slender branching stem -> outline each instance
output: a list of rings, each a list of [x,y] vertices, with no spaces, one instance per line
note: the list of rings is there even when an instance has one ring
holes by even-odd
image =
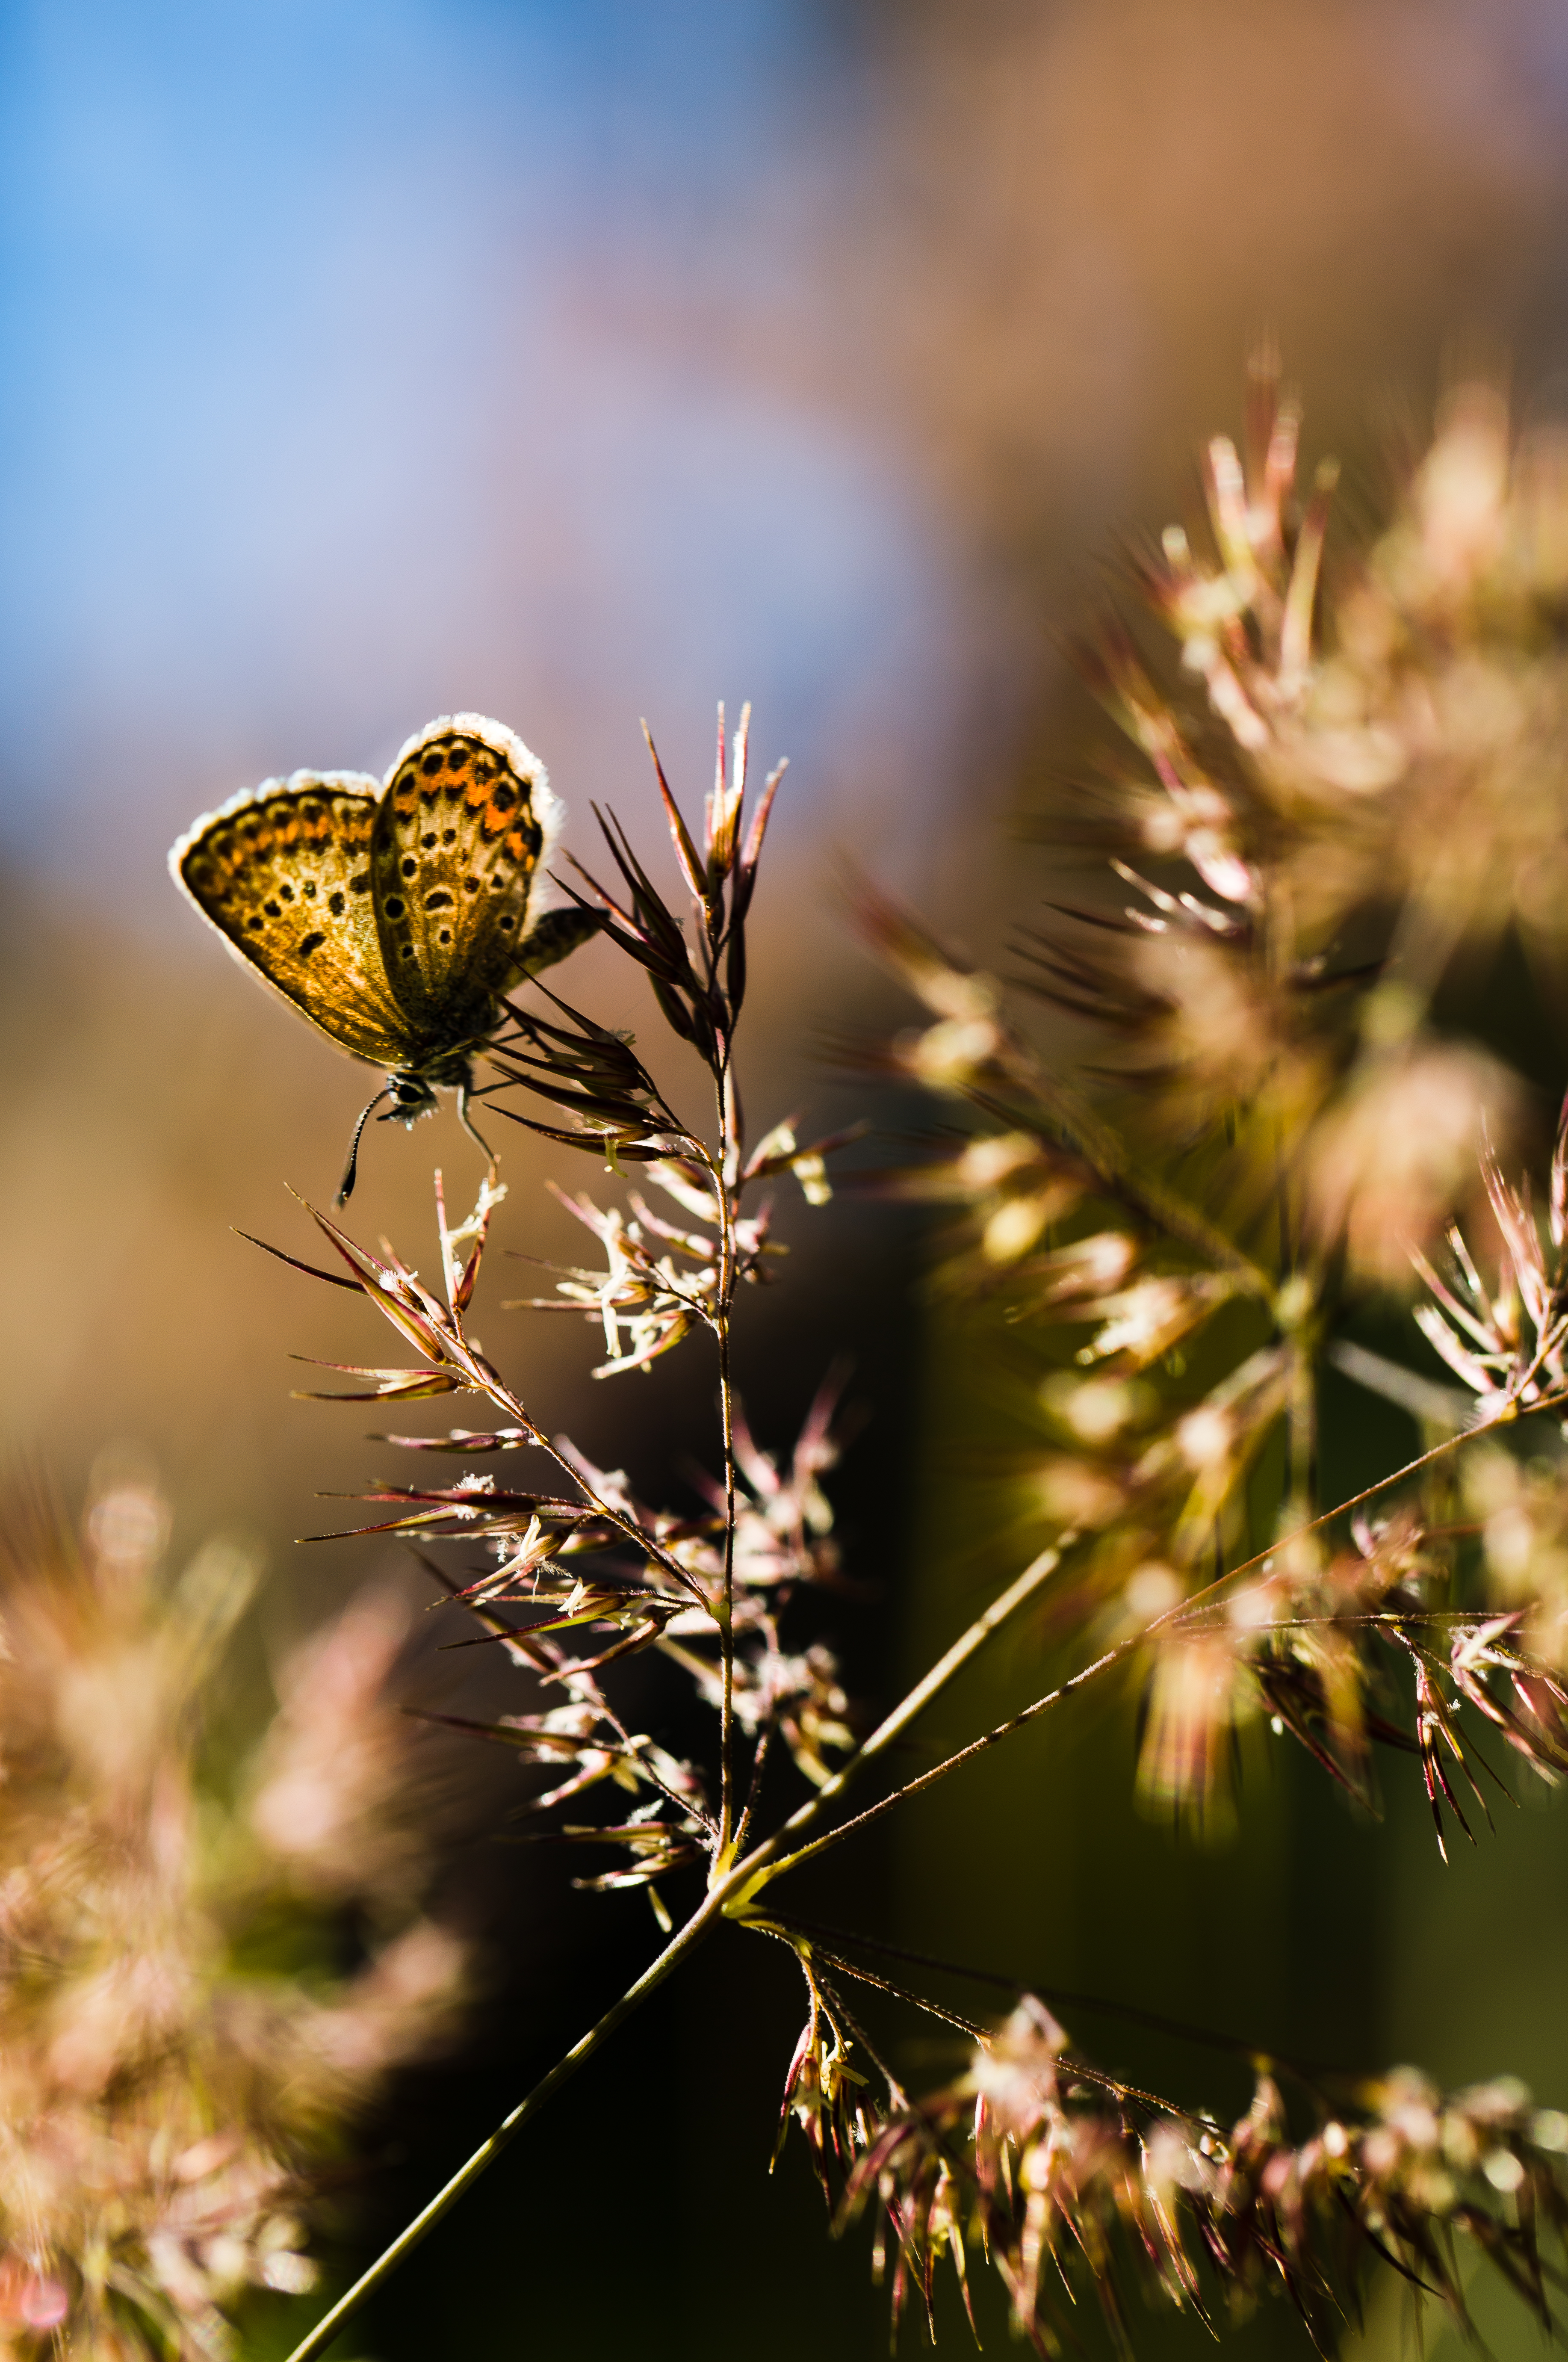
[[[752,1902],[771,1881],[852,1835],[1034,1721],[1142,1647],[1154,1631],[1174,1623],[1268,1553],[1231,1570],[1051,1691],[855,1816],[790,1853],[779,1854],[783,1842],[820,1816],[878,1755],[882,1754],[1014,1613],[1051,1577],[1078,1538],[1069,1530],[1041,1552],[969,1627],[837,1772],[768,1838],[739,1861],[721,1870],[697,1910],[640,1977],[527,2095],[293,2351],[287,2362],[312,2362],[539,2109],[634,2012],[723,1916],[748,1918]],[[1298,1530],[1310,1531],[1447,1454],[1467,1433],[1446,1440]],[[1557,1407],[1565,1397],[1559,1395],[1529,1409]]]
[[[1077,1541],[1077,1533],[1068,1530],[1040,1553],[967,1628],[844,1764],[790,1816],[774,1837],[755,1849],[738,1868],[748,1872],[767,1872],[742,1888],[738,1910],[796,1855],[776,1861],[777,1849],[788,1838],[812,1823],[844,1793],[863,1770],[887,1749],[1012,1615],[1050,1579]]]
[[[1211,1604],[1214,1594],[1294,1540],[1315,1530],[1449,1453],[1485,1429],[1470,1429],[1447,1439],[1408,1463],[1296,1529],[1293,1534],[1222,1573],[1054,1689],[897,1789],[873,1805],[795,1851],[761,1861],[762,1848],[750,1860],[759,1872],[745,1891],[746,1901],[778,1876],[870,1825],[895,1805],[918,1794],[1032,1722],[1143,1647],[1157,1632],[1179,1624],[1198,1606]],[[838,1794],[872,1748],[887,1744],[883,1734],[911,1719],[911,1700],[923,1704],[938,1686],[948,1662],[946,1659],[909,1696],[854,1759],[778,1832],[780,1838],[810,1819],[833,1791]],[[1521,1407],[1518,1416],[1559,1407],[1568,1398],[1566,1392]],[[1004,1594],[988,1615],[994,1617],[1010,1595]],[[1032,1570],[1027,1570],[1011,1589],[1016,1593]],[[955,1646],[962,1650],[978,1627]]]
[[[286,2362],[310,2362],[326,2350],[339,2332],[482,2174],[539,2109],[586,2063],[711,1930],[721,1916],[723,1889],[714,1889],[643,1973],[529,2092],[291,2353]]]
[[[1567,1389],[1529,1403],[1517,1403],[1486,1425],[1460,1429],[1393,1472],[1283,1536],[1249,1559],[1230,1569],[1218,1581],[1228,1582],[1259,1565],[1293,1542],[1323,1528],[1346,1513],[1454,1452],[1460,1447],[1492,1432],[1496,1428],[1540,1412],[1562,1407],[1568,1400]],[[1207,1592],[1195,1595],[1159,1620],[1163,1623],[1207,1595]]]
[[[727,1054],[715,1075],[720,1144],[719,1162],[708,1164],[719,1217],[721,1261],[714,1319],[718,1350],[724,1506],[722,1587],[717,1617],[721,1662],[720,1825],[712,1873],[716,1880],[729,1868],[735,1849],[735,1786],[734,1684],[734,1582],[737,1501],[732,1346],[732,1319],[736,1265],[734,1226],[739,1184],[738,1103]]]
[[[734,1848],[735,1791],[734,1682],[734,1585],[736,1504],[734,1407],[730,1321],[727,1313],[722,1314],[718,1339],[725,1514],[723,1543],[723,1585],[718,1616],[721,1664],[721,1798],[719,1837],[713,1860],[713,1873],[720,1876],[729,1866]]]
[[[882,1817],[891,1808],[932,1786],[953,1771],[992,1748],[1033,1721],[1132,1653],[1147,1637],[1143,1633],[1109,1651],[1054,1690],[906,1783],[872,1805],[796,1850],[769,1860],[747,1892],[753,1894],[785,1872],[812,1859]]]
[[[740,1923],[749,1931],[773,1936],[786,1942],[801,1957],[824,1961],[842,1973],[865,1983],[960,2031],[973,2040],[986,2041],[987,2030],[981,2023],[960,2014],[869,1970],[825,1946],[788,1921],[769,1918],[748,1918]]]
[[[1306,2064],[1261,2043],[1088,1992],[1059,1986],[1054,1979],[1023,1978],[968,1963],[955,1962],[851,1930],[794,1916],[776,1923],[812,1942],[814,1950],[832,1959],[837,1954],[823,1951],[823,1944],[851,1945],[883,1957],[993,1988],[1016,1998],[1035,1993],[1051,2007],[1086,2011],[1175,2037],[1180,2041],[1246,2060],[1266,2071],[1286,2073],[1324,2107],[1331,2103],[1326,2085],[1357,2081],[1344,2070]]]
[[[1055,1573],[1079,1537],[1070,1529],[1037,1555],[1003,1593],[962,1634],[837,1772],[791,1815],[778,1832],[780,1838],[810,1824],[849,1786],[861,1771],[891,1745],[993,1635]]]
[[[802,1826],[845,1788],[856,1771],[885,1749],[1006,1620],[1055,1571],[1075,1537],[1066,1536],[1038,1557],[951,1648],[834,1778],[799,1810],[778,1833],[717,1878],[697,1910],[632,1986],[540,2081],[287,2357],[287,2362],[311,2362],[504,2149],[517,2132],[631,2014],[726,1913],[744,1901],[755,1873],[771,1859],[786,1834]]]

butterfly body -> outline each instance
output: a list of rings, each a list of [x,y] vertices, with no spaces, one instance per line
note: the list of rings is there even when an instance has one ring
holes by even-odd
[[[299,772],[240,795],[197,821],[170,853],[174,878],[237,956],[342,1049],[387,1073],[393,1114],[408,1121],[435,1105],[436,1087],[456,1087],[466,1101],[473,1056],[501,1022],[507,988],[582,941],[596,922],[580,911],[541,912],[538,888],[562,816],[542,764],[514,734],[485,717],[462,713],[435,721],[405,745],[382,783],[366,774]]]

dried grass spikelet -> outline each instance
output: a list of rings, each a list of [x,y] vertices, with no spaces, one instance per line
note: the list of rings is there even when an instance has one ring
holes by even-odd
[[[1066,906],[1036,950],[1038,988],[1108,1033],[1116,1067],[1135,1087],[1126,1116],[1150,1140],[1186,1134],[1226,1112],[1237,1179],[1282,1164],[1326,1244],[1347,1231],[1356,1264],[1378,1280],[1398,1275],[1406,1242],[1430,1242],[1463,1176],[1475,1110],[1485,1108],[1499,1142],[1515,1109],[1510,1079],[1476,1053],[1423,1036],[1429,1000],[1457,944],[1516,922],[1550,976],[1568,965],[1568,863],[1561,826],[1561,781],[1568,742],[1568,664],[1561,602],[1568,460],[1561,436],[1510,447],[1504,405],[1485,387],[1454,393],[1386,531],[1321,577],[1333,469],[1302,500],[1296,490],[1301,419],[1267,357],[1254,368],[1242,449],[1217,436],[1205,456],[1209,549],[1175,526],[1138,566],[1140,586],[1180,656],[1176,680],[1157,673],[1119,624],[1102,628],[1084,655],[1089,681],[1139,753],[1140,767],[1083,792],[1131,899],[1120,913]]]
[[[1474,1599],[1459,1584],[1452,1529],[1429,1532],[1409,1508],[1378,1522],[1354,1521],[1353,1547],[1328,1554],[1311,1531],[1287,1537],[1248,1580],[1183,1606],[1180,1578],[1151,1566],[1137,1576],[1155,1619],[1142,1632],[1122,1628],[1149,1669],[1148,1713],[1139,1772],[1142,1794],[1154,1804],[1192,1809],[1211,1827],[1227,1825],[1230,1805],[1227,1777],[1235,1732],[1265,1715],[1275,1735],[1290,1735],[1350,1796],[1375,1810],[1370,1749],[1374,1740],[1417,1758],[1440,1846],[1446,1856],[1448,1817],[1473,1841],[1472,1812],[1491,1813],[1478,1773],[1497,1780],[1474,1744],[1481,1725],[1549,1783],[1568,1774],[1568,1686],[1549,1649],[1561,1631],[1549,1584],[1529,1586],[1524,1606],[1500,1611],[1495,1598]],[[1488,1549],[1527,1562],[1535,1536],[1510,1490],[1496,1511]],[[1500,1456],[1482,1468],[1495,1500],[1508,1484]],[[1549,1646],[1535,1646],[1538,1616]]]
[[[1083,2058],[1045,2003],[1027,1993],[1001,2025],[977,2041],[966,2073],[945,2088],[911,2100],[889,2077],[883,2104],[851,2066],[858,2047],[835,2022],[832,2067],[836,2089],[856,2088],[853,2111],[838,2110],[829,2135],[821,2114],[804,2114],[801,2061],[822,2051],[823,2010],[814,2003],[791,2089],[825,2180],[835,2163],[845,2174],[841,2220],[874,2204],[895,2245],[894,2310],[915,2289],[931,2317],[937,2268],[952,2263],[967,2305],[966,2241],[984,2254],[1006,2287],[1015,2331],[1048,2356],[1073,2350],[1077,2301],[1093,2293],[1122,2350],[1130,2349],[1123,2300],[1132,2283],[1214,2328],[1217,2304],[1242,2316],[1264,2293],[1283,2289],[1320,2351],[1330,2351],[1366,2271],[1381,2257],[1442,2303],[1462,2331],[1472,2331],[1463,2238],[1500,2269],[1546,2328],[1568,2213],[1568,2116],[1534,2106],[1524,2086],[1507,2077],[1449,2095],[1408,2067],[1364,2084],[1353,2095],[1309,2088],[1312,2129],[1295,2133],[1269,2062],[1260,2062],[1251,2105],[1231,2125],[1121,2082]]]
[[[1495,929],[1515,911],[1562,937],[1557,871],[1541,877],[1540,861],[1560,844],[1560,748],[1568,714],[1559,622],[1568,479],[1560,431],[1511,448],[1506,404],[1492,388],[1473,383],[1454,390],[1392,523],[1358,566],[1329,586],[1321,628],[1313,616],[1333,469],[1324,469],[1297,522],[1291,517],[1301,419],[1267,360],[1254,370],[1245,451],[1219,436],[1209,445],[1205,481],[1216,557],[1204,558],[1174,529],[1143,578],[1220,730],[1198,759],[1178,721],[1154,698],[1135,716],[1140,736],[1166,786],[1171,819],[1143,832],[1153,850],[1184,849],[1213,893],[1227,892],[1196,829],[1206,826],[1235,876],[1229,898],[1240,903],[1242,874],[1260,875],[1252,814],[1270,812],[1301,921],[1312,932],[1365,896],[1411,895],[1444,930],[1476,923]]]
[[[165,1506],[144,1478],[123,1474],[102,1489],[87,1513],[83,1548],[40,1502],[10,1497],[0,1530],[0,2354],[23,2357],[58,2349],[127,2362],[143,2356],[209,2356],[233,2350],[226,2313],[248,2287],[298,2291],[313,2284],[302,2215],[346,2117],[396,2061],[425,2047],[450,2005],[462,1968],[461,1948],[437,1926],[392,1909],[387,1944],[359,1975],[311,1981],[247,1975],[234,1957],[253,1910],[289,1911],[288,1885],[243,1818],[198,1789],[198,1697],[249,1594],[257,1569],[241,1552],[207,1549],[173,1582],[158,1566],[169,1527]],[[357,1809],[373,1811],[406,1767],[392,1753],[354,1783]],[[351,1614],[326,1648],[340,1667],[358,1656]],[[374,1894],[376,1875],[361,1864],[355,1891]]]
[[[1077,1617],[1114,1643],[1136,1637],[1127,1586],[1147,1567],[1190,1591],[1313,1512],[1317,1365],[1355,1290],[1408,1286],[1411,1253],[1438,1293],[1418,1319],[1488,1418],[1513,1417],[1566,1382],[1568,1355],[1559,1297],[1568,1162],[1559,1149],[1551,1250],[1498,1164],[1520,1130],[1526,1092],[1495,1056],[1438,1029],[1433,999],[1460,950],[1516,923],[1536,958],[1568,974],[1562,780],[1568,769],[1568,440],[1535,437],[1511,448],[1502,403],[1483,387],[1454,393],[1384,528],[1324,568],[1335,469],[1299,482],[1301,419],[1267,353],[1252,370],[1243,436],[1207,447],[1203,533],[1173,527],[1134,566],[1166,647],[1113,620],[1091,636],[1084,669],[1128,745],[1058,804],[1045,833],[1109,854],[1110,889],[1075,902],[1057,865],[1029,980],[1039,997],[1092,1030],[1075,1069],[1061,1041],[1027,1032],[1005,993],[902,912],[867,904],[866,931],[932,1021],[893,1046],[889,1063],[966,1110],[972,1131],[910,1184],[967,1212],[944,1276],[1041,1343],[1043,1447],[1024,1477],[1025,1507],[1074,1541],[1074,1568],[1054,1589],[1054,1631]],[[1212,1794],[1227,1734],[1257,1697],[1254,1663],[1232,1679],[1218,1639],[1177,1622],[1159,1649],[1143,1778],[1158,1794]],[[1356,1751],[1348,1698],[1365,1693],[1370,1661],[1327,1592],[1325,1637],[1289,1644],[1314,1702],[1303,1723],[1342,1772]],[[1505,1250],[1496,1289],[1458,1236],[1451,1273],[1438,1243],[1455,1213],[1483,1212]],[[1418,1682],[1463,1691],[1458,1660],[1413,1639]],[[1419,1743],[1435,1802],[1447,1740],[1428,1695]],[[1283,1442],[1279,1518],[1250,1494]]]
[[[1418,1249],[1410,1257],[1434,1300],[1417,1308],[1416,1321],[1428,1341],[1476,1398],[1474,1424],[1496,1422],[1515,1417],[1520,1409],[1558,1398],[1568,1387],[1568,1107],[1566,1100],[1551,1165],[1544,1239],[1527,1180],[1521,1189],[1508,1184],[1489,1142],[1483,1143],[1478,1174],[1501,1249],[1495,1286],[1485,1282],[1458,1224],[1449,1227],[1447,1278]]]

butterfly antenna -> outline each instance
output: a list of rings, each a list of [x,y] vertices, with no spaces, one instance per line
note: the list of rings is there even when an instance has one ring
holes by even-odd
[[[461,1125],[482,1150],[492,1171],[497,1164],[496,1153],[473,1122],[469,1113],[469,1098],[480,1094],[470,1092],[470,1087],[459,1084],[457,1094],[457,1110]]]
[[[356,1185],[358,1157],[363,1133],[371,1114],[383,1099],[395,1095],[390,1083],[377,1093],[362,1110],[354,1128],[344,1175],[336,1198],[336,1204],[340,1208],[347,1204]]]

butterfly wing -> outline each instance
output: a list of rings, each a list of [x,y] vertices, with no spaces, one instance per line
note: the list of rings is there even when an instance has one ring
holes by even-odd
[[[538,882],[561,818],[542,762],[505,726],[480,715],[459,714],[437,719],[407,744],[392,767],[377,816],[371,852],[373,898],[387,973],[411,1024],[442,1032],[453,1043],[487,1031],[494,1021],[496,1001],[523,970]]]
[[[287,781],[271,780],[198,820],[170,853],[170,866],[177,882],[236,954],[339,1046],[374,1064],[393,1068],[417,1064],[421,1043],[390,984],[373,907],[371,853],[381,785],[363,774],[296,772]]]

